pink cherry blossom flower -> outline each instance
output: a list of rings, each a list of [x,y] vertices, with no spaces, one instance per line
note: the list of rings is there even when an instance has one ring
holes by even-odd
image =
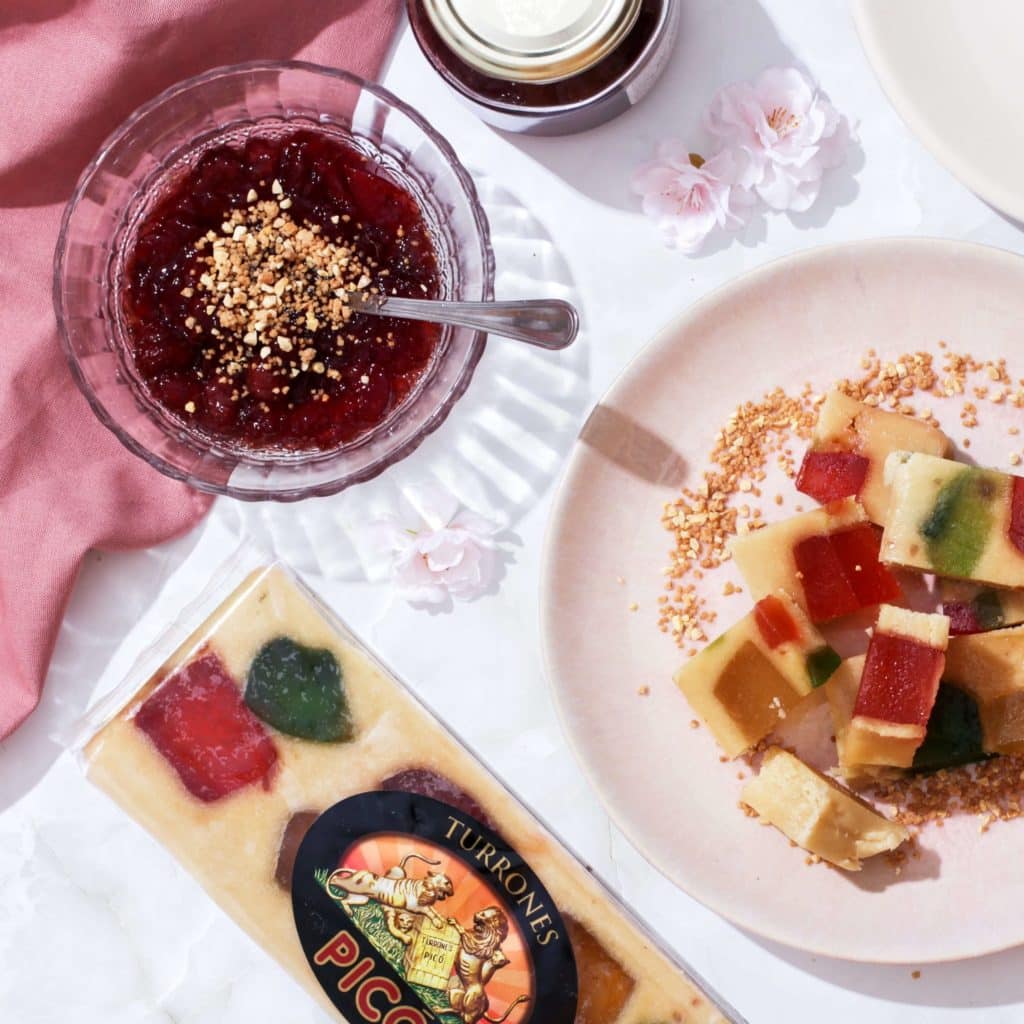
[[[752,83],[741,82],[725,87],[716,94],[705,117],[705,126],[721,147],[717,173],[728,183],[757,194],[769,207],[778,210],[805,211],[816,201],[824,172],[842,163],[853,133],[847,119],[838,112],[805,75],[795,68],[768,68]]]
[[[412,603],[442,604],[448,596],[461,600],[470,600],[482,594],[492,582],[498,559],[494,535],[500,528],[483,517],[464,509],[444,527],[437,530],[425,529],[407,531],[396,546],[393,575],[403,595]]]
[[[731,229],[739,228],[744,222],[730,183],[720,176],[721,167],[717,157],[707,161],[694,160],[681,141],[670,140],[658,145],[657,159],[637,168],[631,180],[632,191],[641,196],[643,212],[657,223],[669,246],[690,254],[698,250],[715,227]]]
[[[405,488],[405,497],[413,512],[385,516],[365,525],[360,531],[361,542],[386,559],[390,578],[394,581],[400,594],[412,603],[439,606],[451,599],[470,600],[484,593],[496,579],[503,558],[495,536],[503,530],[501,525],[467,508],[460,508],[458,500],[443,488],[432,485]]]

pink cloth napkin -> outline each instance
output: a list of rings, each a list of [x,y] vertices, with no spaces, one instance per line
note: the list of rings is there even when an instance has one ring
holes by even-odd
[[[376,77],[401,11],[401,0],[1,0],[0,11],[0,341],[0,740],[18,726],[37,704],[63,611],[84,554],[91,548],[122,549],[154,544],[189,529],[205,512],[210,500],[164,477],[128,452],[94,417],[73,382],[58,344],[51,299],[52,260],[62,209],[80,173],[103,139],[136,107],[176,81],[219,65],[253,59],[296,57]]]

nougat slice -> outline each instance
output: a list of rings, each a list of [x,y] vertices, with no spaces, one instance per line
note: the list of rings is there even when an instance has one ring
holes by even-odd
[[[950,640],[946,655],[945,678],[971,695],[977,704],[981,727],[983,748],[986,753],[1024,754],[1024,625],[991,632],[957,637]]]
[[[895,849],[910,836],[905,827],[889,820],[833,780],[811,768],[794,755],[778,747],[772,747],[765,753],[759,773],[744,786],[741,799],[757,813],[762,820],[771,824],[802,848],[845,870],[856,871],[861,869],[863,859]]]
[[[809,449],[805,455],[796,482],[797,489],[824,504],[847,497],[857,497],[873,523],[884,524],[889,501],[889,490],[884,477],[884,462],[892,451],[909,451],[944,456],[950,450],[950,441],[942,431],[918,419],[872,407],[833,389],[829,392],[821,406]]]
[[[892,490],[881,550],[882,561],[944,576],[1009,588],[1024,587],[1024,478],[921,454],[896,452],[886,460],[886,478]]]
[[[784,590],[761,598],[752,611],[685,664],[675,675],[676,683],[729,758],[739,755],[773,731],[814,689],[826,681],[841,661],[797,604]]]
[[[870,641],[846,740],[846,757],[851,764],[912,767],[915,753],[925,739],[929,719],[944,669],[949,620],[944,615],[921,613],[883,605]]]
[[[844,500],[789,518],[733,539],[730,551],[754,598],[783,589],[792,595],[807,612],[813,622],[829,621],[878,604],[897,601],[902,597],[899,583],[888,569],[879,562],[881,531],[869,521],[864,509],[853,498]]]

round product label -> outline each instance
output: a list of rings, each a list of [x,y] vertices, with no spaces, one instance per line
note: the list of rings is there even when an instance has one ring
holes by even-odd
[[[339,802],[318,817],[299,844],[292,874],[293,911],[300,941],[311,967],[327,995],[350,1024],[498,1024],[572,1024],[577,1006],[577,969],[565,925],[554,902],[526,861],[501,836],[463,811],[435,799],[406,792],[368,792]]]

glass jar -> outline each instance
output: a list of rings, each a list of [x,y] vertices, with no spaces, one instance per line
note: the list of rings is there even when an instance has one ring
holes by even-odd
[[[562,135],[589,129],[626,111],[646,95],[666,65],[678,31],[680,0],[570,0],[561,4],[538,4],[529,0],[408,0],[409,19],[416,39],[432,66],[483,121],[503,130],[536,135]]]

